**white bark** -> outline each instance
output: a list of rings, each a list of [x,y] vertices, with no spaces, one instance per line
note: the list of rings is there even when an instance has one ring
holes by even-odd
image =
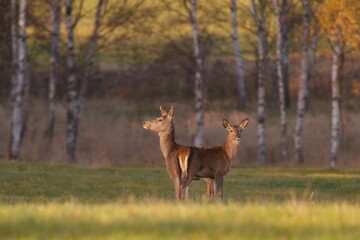
[[[49,86],[48,93],[48,117],[47,124],[45,132],[45,136],[46,136],[48,140],[49,145],[52,141],[55,123],[55,104],[56,86],[59,79],[59,66],[60,68],[59,60],[60,34],[61,14],[61,10],[62,0],[49,0],[50,7],[51,13],[51,45],[50,68]]]
[[[13,57],[17,58],[18,63],[18,67],[16,69],[16,80],[13,80],[13,86],[12,95],[13,101],[11,123],[11,134],[10,151],[9,155],[10,159],[17,159],[19,158],[21,142],[23,134],[23,98],[24,90],[26,79],[27,57],[26,38],[26,20],[27,0],[21,0],[19,6],[19,11],[18,28],[19,32],[18,36],[17,51],[13,52]],[[13,4],[17,4],[14,0]]]
[[[195,97],[195,111],[196,127],[196,131],[194,139],[194,146],[200,147],[204,145],[204,118],[203,95],[203,62],[200,50],[199,34],[197,20],[197,4],[196,0],[190,0],[191,4],[191,13],[190,11],[192,26],[193,43],[194,49],[194,55],[196,63],[195,82],[195,87],[194,91]]]
[[[17,1],[15,0],[11,0],[11,36],[12,56],[12,89],[11,96],[14,97],[15,92],[15,87],[17,83],[17,77],[18,59],[18,40],[17,35],[18,37],[17,31],[18,27],[17,18]]]
[[[265,76],[264,78],[265,70],[265,66],[267,50],[266,38],[265,23],[265,5],[261,5],[259,8],[260,12],[259,14],[254,0],[250,0],[250,9],[257,29],[258,39],[258,104],[257,108],[258,128],[258,145],[257,160],[258,164],[265,164],[266,160],[265,130]]]
[[[276,28],[277,32],[276,45],[276,57],[277,55],[276,62],[277,67],[278,85],[279,98],[280,114],[281,134],[282,150],[282,159],[285,164],[288,160],[287,157],[287,130],[287,117],[285,100],[285,96],[283,72],[283,62],[282,58],[283,56],[282,52],[283,44],[283,37],[281,32],[282,28],[281,23],[282,25],[281,16],[279,12],[278,2],[277,0],[273,0],[273,4],[276,17]]]
[[[244,109],[246,105],[246,93],[245,84],[244,71],[243,62],[241,54],[239,39],[238,34],[238,30],[237,11],[237,7],[236,0],[231,0],[231,19],[233,32],[232,30],[232,38],[233,42],[234,52],[236,63],[236,70],[238,74],[237,82],[238,92],[238,97],[237,108],[240,109]]]
[[[67,87],[68,99],[67,114],[67,152],[68,158],[70,162],[76,162],[76,145],[78,132],[79,112],[79,84],[78,79],[76,75],[76,69],[74,48],[75,46],[73,32],[74,25],[72,17],[72,0],[65,0],[66,8],[66,17],[67,39],[67,68],[68,72]]]
[[[337,165],[339,152],[340,127],[341,112],[340,109],[340,93],[339,74],[341,62],[341,48],[340,43],[341,42],[337,41],[334,47],[333,52],[333,57],[331,77],[332,100],[331,125],[331,151],[330,149],[331,157],[331,167],[335,167]]]
[[[303,33],[303,44],[302,48],[301,69],[301,73],[300,77],[297,104],[296,119],[294,135],[295,155],[295,160],[300,163],[304,163],[303,146],[303,132],[304,118],[306,107],[307,88],[309,75],[309,50],[310,24],[310,4],[309,0],[302,0],[303,4],[303,27],[304,25]]]

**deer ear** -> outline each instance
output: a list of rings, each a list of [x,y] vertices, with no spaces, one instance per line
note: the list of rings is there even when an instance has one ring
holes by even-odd
[[[174,114],[174,109],[172,105],[168,113],[167,114],[168,118],[173,118]]]
[[[243,120],[239,125],[240,128],[245,129],[247,126],[249,122],[249,119],[247,118]]]
[[[163,110],[162,106],[160,106],[160,110],[162,115],[165,116],[167,115],[167,112],[164,110]]]
[[[229,128],[231,124],[230,123],[228,120],[224,119],[222,120],[224,128],[227,129]]]

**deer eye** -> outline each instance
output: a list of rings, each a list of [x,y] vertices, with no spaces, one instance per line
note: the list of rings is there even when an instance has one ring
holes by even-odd
[[[158,122],[162,122],[162,121],[161,117],[159,120],[158,118]]]

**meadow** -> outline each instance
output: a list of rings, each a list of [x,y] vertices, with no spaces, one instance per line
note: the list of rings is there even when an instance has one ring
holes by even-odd
[[[79,129],[79,138],[77,152],[77,164],[81,166],[136,166],[156,167],[164,165],[164,160],[159,145],[159,138],[156,133],[143,129],[142,122],[160,116],[159,105],[163,105],[166,110],[173,104],[175,111],[175,139],[177,143],[185,145],[193,145],[193,134],[195,130],[195,121],[192,102],[176,103],[166,101],[162,103],[138,104],[116,98],[97,100],[89,100],[81,118]],[[45,102],[34,100],[27,133],[23,142],[21,153],[22,157],[28,162],[37,162],[57,164],[67,163],[66,148],[66,107],[60,103],[56,108],[56,122],[53,143],[50,147],[44,139],[43,134],[47,119]],[[243,134],[237,157],[233,161],[234,165],[256,164],[257,152],[257,120],[254,111],[241,112],[234,110],[234,106],[229,103],[211,103],[205,113],[204,125],[205,129],[205,146],[214,146],[223,144],[226,137],[226,131],[223,127],[221,120],[225,118],[235,124],[246,118],[250,119],[249,126]],[[329,104],[322,102],[314,102],[305,117],[304,136],[304,142],[305,166],[318,167],[330,166],[330,131]],[[360,121],[358,110],[347,110],[344,105],[342,124],[342,129],[340,149],[339,167],[359,167],[360,143],[360,129],[356,123]],[[278,114],[275,109],[269,109],[267,114],[266,137],[267,165],[284,164],[281,160],[280,122]],[[10,103],[4,106],[0,106],[0,137],[3,136],[3,149],[8,149],[8,141],[10,134],[9,124],[11,113]],[[289,111],[288,126],[289,158],[287,164],[293,166],[299,164],[294,160],[293,133],[295,121],[295,106]],[[255,105],[251,105],[249,109],[255,109]],[[356,109],[360,108],[356,104]]]
[[[171,182],[163,167],[135,168],[88,168],[63,165],[49,165],[29,163],[0,162],[0,239],[7,239],[358,239],[360,235],[359,225],[360,221],[360,170],[293,167],[273,167],[239,166],[234,167],[225,179],[224,189],[225,195],[223,200],[208,201],[205,195],[205,182],[195,181],[191,184],[189,201],[179,203],[174,200]]]

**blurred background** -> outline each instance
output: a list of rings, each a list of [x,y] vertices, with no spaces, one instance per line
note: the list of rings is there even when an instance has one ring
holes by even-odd
[[[167,110],[174,105],[176,142],[186,145],[193,145],[203,125],[203,146],[222,145],[226,135],[221,119],[226,118],[234,124],[250,117],[250,125],[243,133],[238,155],[232,164],[266,164],[320,166],[359,166],[360,157],[360,114],[359,41],[360,2],[352,0],[341,1],[329,0],[190,0],[80,0],[76,1],[46,0],[0,0],[0,153],[2,158],[29,162],[72,163],[88,166],[108,165],[113,166],[164,166],[157,134],[143,129],[142,122],[160,116],[159,105]],[[300,137],[300,144],[294,142],[296,136]],[[200,116],[201,122],[196,120],[195,115]],[[258,142],[263,137],[264,145]]]

